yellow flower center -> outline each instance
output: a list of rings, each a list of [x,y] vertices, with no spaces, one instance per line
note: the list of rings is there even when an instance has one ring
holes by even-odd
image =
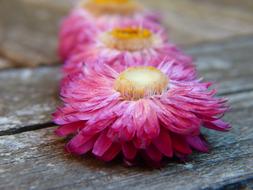
[[[122,51],[139,51],[148,48],[152,47],[154,39],[153,38],[153,34],[150,30],[142,28],[133,28],[129,27],[127,28],[116,28],[102,36],[102,42],[107,45],[106,46],[110,48],[115,49]]]
[[[146,39],[150,38],[152,34],[148,29],[136,28],[132,28],[128,27],[130,28],[115,28],[112,32],[111,30],[111,35],[116,38],[119,39],[127,39],[125,40],[134,39]]]
[[[121,93],[122,97],[127,100],[137,100],[145,97],[149,97],[149,96],[162,94],[165,90],[166,92],[169,82],[169,80],[167,76],[159,70],[154,67],[148,66],[139,66],[135,67],[131,67],[121,73],[115,82],[114,87],[115,90]]]
[[[93,0],[91,1],[97,4],[125,4],[130,2],[130,0]]]
[[[111,14],[122,15],[132,15],[136,12],[141,10],[141,9],[140,5],[136,2],[131,0],[88,0],[90,1],[85,1],[81,3],[81,7],[83,7],[96,16],[103,15]]]

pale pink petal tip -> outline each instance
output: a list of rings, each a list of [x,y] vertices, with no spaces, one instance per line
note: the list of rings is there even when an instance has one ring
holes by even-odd
[[[231,125],[230,124],[225,122],[221,120],[215,120],[217,121],[208,122],[204,122],[204,126],[207,128],[219,131],[221,131],[225,132],[230,130],[231,129]]]

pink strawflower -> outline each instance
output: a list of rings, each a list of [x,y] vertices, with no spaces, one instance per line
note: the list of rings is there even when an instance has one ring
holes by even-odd
[[[112,27],[116,24],[121,22],[125,22],[129,20],[138,20],[144,22],[148,22],[159,23],[160,17],[157,13],[154,13],[146,9],[136,2],[131,0],[84,0],[65,18],[61,25],[59,37],[59,54],[62,60],[66,60],[72,53],[79,44],[85,45],[90,43],[96,38],[96,34],[97,30],[103,30]]]
[[[132,66],[141,65],[146,62],[153,66],[157,66],[165,57],[168,60],[182,64],[188,65],[192,63],[192,58],[186,55],[173,44],[169,43],[167,37],[167,33],[162,27],[152,23],[148,22],[143,23],[139,21],[129,21],[127,22],[123,22],[116,26],[105,31],[98,31],[96,41],[87,46],[80,45],[74,52],[72,56],[67,60],[64,66],[64,74],[67,75],[74,72],[78,72],[82,66],[84,62],[91,62],[91,64],[95,60],[103,59],[104,63],[109,65],[113,68],[123,66]]]
[[[78,74],[70,75],[62,88],[61,96],[65,106],[58,109],[54,115],[54,122],[60,126],[56,131],[56,134],[63,137],[70,135],[75,135],[65,147],[69,152],[80,155],[91,152],[97,157],[105,161],[111,161],[118,155],[123,155],[125,162],[129,165],[134,162],[139,155],[152,164],[160,163],[162,159],[166,157],[170,158],[175,157],[183,158],[192,153],[192,149],[207,153],[208,149],[207,144],[201,135],[200,130],[202,126],[211,129],[222,131],[226,131],[230,129],[230,125],[224,122],[220,119],[227,109],[226,100],[214,97],[216,90],[208,90],[210,83],[202,83],[198,80],[193,80],[194,73],[190,68],[186,68],[181,64],[166,61],[161,63],[158,67],[147,66],[127,67],[120,72],[105,64],[95,64],[91,67],[87,63]]]

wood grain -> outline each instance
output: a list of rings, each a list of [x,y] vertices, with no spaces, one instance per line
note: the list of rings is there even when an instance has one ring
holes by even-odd
[[[253,53],[253,0],[179,0],[140,0],[148,6],[164,14],[166,27],[170,28],[170,38],[184,48],[187,53],[194,57],[197,67],[204,79],[214,81],[219,90],[219,96],[224,96],[229,99],[231,106],[231,111],[223,118],[234,126],[230,133],[220,133],[208,130],[202,130],[210,144],[211,150],[209,154],[193,153],[188,163],[181,163],[174,160],[158,171],[140,167],[130,168],[123,167],[120,159],[108,164],[96,160],[91,156],[78,157],[67,154],[64,150],[65,140],[54,136],[53,131],[56,127],[51,123],[51,114],[59,103],[58,94],[58,87],[60,76],[59,66],[46,66],[35,68],[14,69],[10,67],[23,66],[37,66],[43,64],[53,65],[59,62],[56,53],[58,25],[61,19],[68,11],[75,0],[0,0],[0,69],[10,69],[0,71],[0,190],[24,190],[28,189],[43,190],[53,189],[58,190],[108,189],[137,190],[142,189],[153,190],[157,189],[194,190],[248,190],[253,189],[253,92]]]
[[[58,68],[51,67],[49,68],[23,69],[14,69],[0,72],[0,98],[0,135],[7,134],[18,131],[22,128],[28,128],[39,127],[44,124],[50,122],[51,118],[51,114],[54,110],[58,101],[58,84],[59,80],[60,72]]]
[[[253,98],[253,93],[242,93],[239,95],[231,95],[230,97],[235,107],[241,108],[230,113],[226,117],[233,125],[233,130],[227,134],[207,131],[205,133],[210,143],[211,151],[209,154],[195,154],[191,157],[191,161],[187,163],[182,163],[174,162],[159,170],[152,170],[145,168],[126,168],[121,165],[120,161],[109,164],[105,164],[96,160],[89,156],[83,157],[76,157],[66,154],[63,150],[64,142],[53,135],[53,129],[48,128],[36,131],[32,131],[19,134],[0,137],[0,164],[1,168],[0,173],[0,189],[84,189],[139,189],[143,188],[148,189],[182,189],[187,186],[187,189],[216,189],[221,188],[226,185],[231,185],[236,184],[242,187],[247,186],[252,182],[253,169],[252,155],[253,157],[253,129],[251,125],[253,121],[251,114],[253,110],[253,105],[247,106],[248,100],[244,98],[247,95]]]
[[[59,0],[55,1],[45,0],[0,0],[0,54],[11,61],[11,66],[35,66],[41,64],[52,64],[59,63],[56,52],[58,27],[61,19],[70,9],[77,0]],[[171,40],[183,46],[187,46],[208,41],[216,41],[232,37],[244,35],[253,34],[253,2],[250,0],[243,0],[239,1],[233,0],[216,0],[212,1],[204,0],[182,0],[178,1],[170,0],[160,0],[156,1],[150,0],[142,0],[141,2],[151,8],[163,14],[166,26],[170,29],[169,33]]]
[[[142,0],[142,2],[146,4],[150,7],[159,11],[163,15],[165,19],[164,23],[170,30],[171,40],[182,45],[191,45],[196,43],[200,43],[210,41],[215,41],[220,40],[226,38],[250,34],[252,34],[253,30],[253,1],[249,0],[243,0],[239,1],[235,0],[182,0],[178,1],[172,0],[160,0],[156,1],[150,0]]]
[[[225,40],[225,41],[200,44],[190,48],[186,48],[186,52],[194,58],[195,58],[195,63],[197,67],[200,72],[200,76],[209,81],[213,81],[218,88],[220,94],[234,93],[247,90],[252,90],[253,88],[252,80],[253,72],[252,60],[253,44],[253,36],[245,36],[247,37],[234,38],[230,40]]]
[[[66,9],[71,6],[68,4],[52,1],[40,0],[41,1],[25,0],[0,0],[0,54],[12,61],[12,66],[34,66],[42,64],[54,64],[58,62],[56,50],[57,42],[58,25],[63,15],[67,13]]]

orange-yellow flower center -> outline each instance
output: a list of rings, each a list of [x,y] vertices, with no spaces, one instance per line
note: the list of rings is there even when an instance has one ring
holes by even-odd
[[[136,100],[154,95],[158,95],[164,93],[162,92],[166,91],[169,83],[169,80],[167,76],[162,72],[154,67],[148,66],[138,66],[136,67],[131,67],[121,73],[115,82],[114,87],[115,90],[121,93],[122,97],[127,100]]]
[[[99,4],[125,4],[130,2],[130,0],[92,0],[94,3]]]
[[[148,48],[152,47],[154,39],[153,34],[150,30],[143,28],[125,27],[127,28],[116,28],[111,31],[106,33],[103,37],[102,40],[106,45],[106,46],[110,48],[115,49],[122,51],[139,51]]]
[[[115,29],[111,31],[111,35],[116,38],[119,39],[128,39],[126,40],[133,39],[146,39],[150,38],[152,34],[148,29],[138,28],[133,28],[130,27],[126,28],[115,28]]]
[[[109,14],[124,15],[133,15],[133,14],[141,9],[140,5],[136,2],[132,0],[89,0],[81,3],[81,6],[88,10],[93,14],[96,16]]]

